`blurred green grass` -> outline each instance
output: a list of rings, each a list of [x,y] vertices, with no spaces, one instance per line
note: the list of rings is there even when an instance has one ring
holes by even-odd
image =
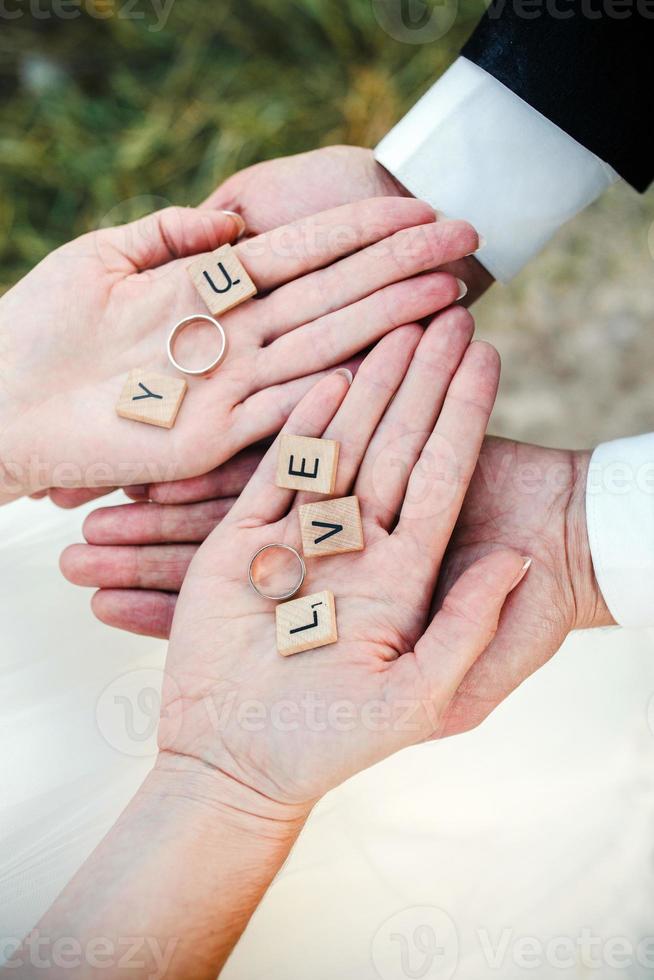
[[[7,0],[4,7],[21,15],[1,21],[0,50],[0,291],[26,272],[50,250],[107,218],[116,224],[167,202],[196,204],[231,172],[260,160],[341,141],[372,146],[452,60],[484,9],[482,0],[461,0],[456,22],[443,39],[430,44],[408,44],[394,40],[377,22],[370,0],[241,0],[237,2],[204,3],[200,0],[173,0],[164,28],[157,31],[158,16],[151,0],[135,0],[131,15],[122,0],[65,0],[71,19],[64,19],[44,0]]]

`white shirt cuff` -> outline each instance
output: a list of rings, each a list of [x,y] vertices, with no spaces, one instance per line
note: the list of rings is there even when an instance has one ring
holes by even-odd
[[[619,177],[615,171],[488,73],[461,56],[379,144],[374,155],[414,196],[424,199],[449,217],[468,219],[485,238],[488,244],[475,255],[497,280],[508,282],[546,243],[559,227],[589,204]]]
[[[621,439],[599,445],[592,455],[588,473],[586,493],[587,528],[595,575],[606,604],[616,622],[627,627],[654,627],[654,433]]]

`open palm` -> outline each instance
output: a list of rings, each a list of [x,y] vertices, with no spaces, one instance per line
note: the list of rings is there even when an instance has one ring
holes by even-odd
[[[429,610],[440,563],[474,468],[496,392],[499,366],[496,353],[484,343],[468,346],[473,325],[464,310],[444,312],[422,337],[418,327],[403,327],[386,337],[365,360],[349,392],[345,378],[334,374],[318,383],[290,416],[286,432],[336,439],[342,444],[335,497],[353,492],[359,497],[365,538],[365,551],[309,561],[303,595],[329,588],[335,595],[339,637],[335,644],[284,659],[276,653],[274,603],[257,596],[246,581],[249,558],[263,545],[279,541],[299,547],[298,505],[308,497],[274,486],[277,444],[270,449],[233,508],[195,555],[182,587],[172,627],[163,694],[160,746],[164,752],[199,759],[271,798],[287,803],[311,801],[351,774],[401,748],[440,734],[443,715],[465,674],[491,640],[505,597],[520,577],[525,561],[517,552],[502,548],[471,567],[452,589],[429,625]]]
[[[193,379],[175,427],[169,432],[119,418],[114,410],[128,371],[138,367],[172,374],[165,352],[167,336],[174,322],[204,307],[187,274],[188,256],[213,249],[235,233],[233,218],[212,210],[170,209],[134,224],[92,233],[53,253],[0,301],[2,360],[0,457],[6,469],[0,494],[6,498],[52,486],[111,486],[203,473],[256,440],[279,430],[290,410],[322,371],[352,356],[399,323],[432,313],[456,300],[459,288],[451,274],[421,274],[477,247],[476,233],[463,222],[438,222],[429,206],[413,200],[377,199],[337,209],[236,245],[236,250],[262,295],[220,317],[228,337],[228,353],[218,371],[208,379]]]

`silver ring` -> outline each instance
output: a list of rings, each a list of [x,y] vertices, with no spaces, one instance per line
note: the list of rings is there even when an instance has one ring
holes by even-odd
[[[289,545],[277,543],[272,543],[264,546],[257,551],[252,557],[249,564],[248,573],[248,577],[250,584],[254,590],[260,597],[278,601],[291,598],[298,592],[304,581],[306,574],[306,566],[304,560],[298,551]],[[292,553],[296,558],[300,567],[300,575],[297,584],[287,591],[279,595],[265,593],[255,583],[252,572],[254,563],[259,556],[268,549],[283,549]]]
[[[192,376],[203,376],[209,374],[218,367],[225,354],[227,344],[224,329],[214,317],[201,313],[188,316],[178,322],[172,330],[168,339],[167,349],[168,357],[173,367],[182,373]],[[195,321],[203,321],[208,322],[216,328],[221,338],[221,348],[217,358],[204,368],[194,370],[185,368],[178,363],[173,354],[173,345],[179,334],[186,326]]]

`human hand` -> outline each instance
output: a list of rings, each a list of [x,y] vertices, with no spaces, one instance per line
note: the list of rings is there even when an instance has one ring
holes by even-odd
[[[451,734],[474,727],[521,682],[551,658],[571,630],[611,624],[611,619],[596,582],[587,538],[585,514],[585,482],[590,453],[555,450],[487,436],[442,566],[435,603],[470,564],[499,547],[514,546],[534,559],[527,580],[505,603],[496,636],[466,677],[446,713],[444,732]],[[223,517],[257,465],[261,451],[253,448],[211,473],[196,479],[144,488],[152,502],[98,509],[86,519],[84,531],[88,544],[69,547],[62,560],[65,574],[76,583],[101,587],[93,598],[94,613],[108,625],[140,633],[167,636],[184,574],[197,547]]]
[[[171,325],[201,305],[181,257],[214,248],[237,229],[231,217],[211,210],[170,209],[128,226],[94,232],[56,251],[0,300],[2,363],[0,382],[0,501],[55,486],[115,486],[204,473],[248,445],[279,430],[290,410],[322,371],[345,360],[405,320],[421,318],[455,301],[461,286],[445,272],[415,276],[478,247],[476,232],[464,222],[435,222],[433,210],[417,200],[377,199],[337,209],[236,245],[236,251],[263,295],[221,316],[229,338],[229,353],[211,378],[193,379],[174,429],[165,431],[119,418],[114,408],[128,372],[138,366],[167,371],[166,340]]]
[[[311,497],[274,486],[278,445],[272,447],[231,510],[195,555],[181,590],[172,627],[162,697],[160,748],[165,756],[207,765],[266,798],[288,805],[306,805],[355,772],[401,748],[440,734],[443,713],[469,668],[492,637],[505,597],[521,576],[526,560],[512,549],[497,550],[470,568],[449,592],[432,622],[427,621],[438,570],[478,455],[496,391],[500,363],[494,350],[483,343],[469,346],[473,323],[462,310],[451,310],[439,317],[422,337],[417,327],[402,328],[384,339],[366,359],[349,390],[344,378],[331,376],[318,383],[292,414],[286,431],[338,440],[341,446],[335,497],[354,492],[360,501],[366,548],[361,552],[309,561],[303,594],[329,588],[335,595],[339,635],[337,643],[284,660],[275,651],[274,603],[253,593],[247,581],[248,558],[265,544],[276,541],[300,547],[297,507]],[[253,703],[264,721],[255,735],[241,719]],[[303,712],[314,709],[318,718],[326,711],[327,725],[314,727]],[[296,726],[274,724],[278,706],[284,705],[284,722],[292,715]],[[348,724],[330,723],[336,706]]]
[[[585,505],[586,479],[591,452],[557,450],[487,436],[442,567],[435,603],[436,609],[452,585],[469,566],[497,548],[510,544],[532,557],[532,565],[523,586],[506,600],[497,634],[464,679],[445,716],[443,734],[456,734],[479,725],[519,684],[551,658],[571,631],[614,624],[595,578],[587,532]]]
[[[411,196],[409,191],[398,182],[375,158],[372,150],[356,146],[336,145],[256,164],[232,175],[212,193],[205,203],[206,207],[232,209],[244,215],[249,231],[260,233],[328,208],[376,196]],[[492,284],[493,278],[473,255],[447,265],[447,270],[465,282],[468,288],[465,304],[470,304]]]
[[[335,497],[354,492],[360,499],[366,546],[363,552],[309,561],[304,594],[327,588],[335,593],[340,639],[335,645],[283,661],[275,652],[274,604],[256,596],[247,585],[247,560],[260,546],[273,540],[298,545],[297,506],[304,498],[273,486],[276,451],[273,447],[233,507],[195,555],[180,594],[172,630],[164,685],[161,745],[164,752],[192,758],[218,768],[269,797],[293,804],[311,801],[351,773],[404,746],[440,734],[443,715],[463,676],[489,641],[505,597],[525,563],[515,551],[500,548],[472,567],[450,592],[430,626],[425,630],[440,563],[474,466],[496,390],[499,359],[484,343],[468,347],[473,325],[464,310],[452,309],[438,316],[423,337],[416,326],[403,327],[384,338],[365,360],[345,398],[347,384],[341,377],[328,376],[306,396],[289,421],[290,431],[336,439],[342,444]],[[294,736],[265,725],[265,736],[253,738],[237,724],[238,705],[252,701],[263,705],[266,713],[282,702],[296,702],[302,692],[313,692],[325,709],[344,697],[358,720],[353,730],[310,732],[302,723]],[[390,713],[381,733],[359,722],[370,704]],[[225,726],[214,732],[211,721],[228,715]]]

